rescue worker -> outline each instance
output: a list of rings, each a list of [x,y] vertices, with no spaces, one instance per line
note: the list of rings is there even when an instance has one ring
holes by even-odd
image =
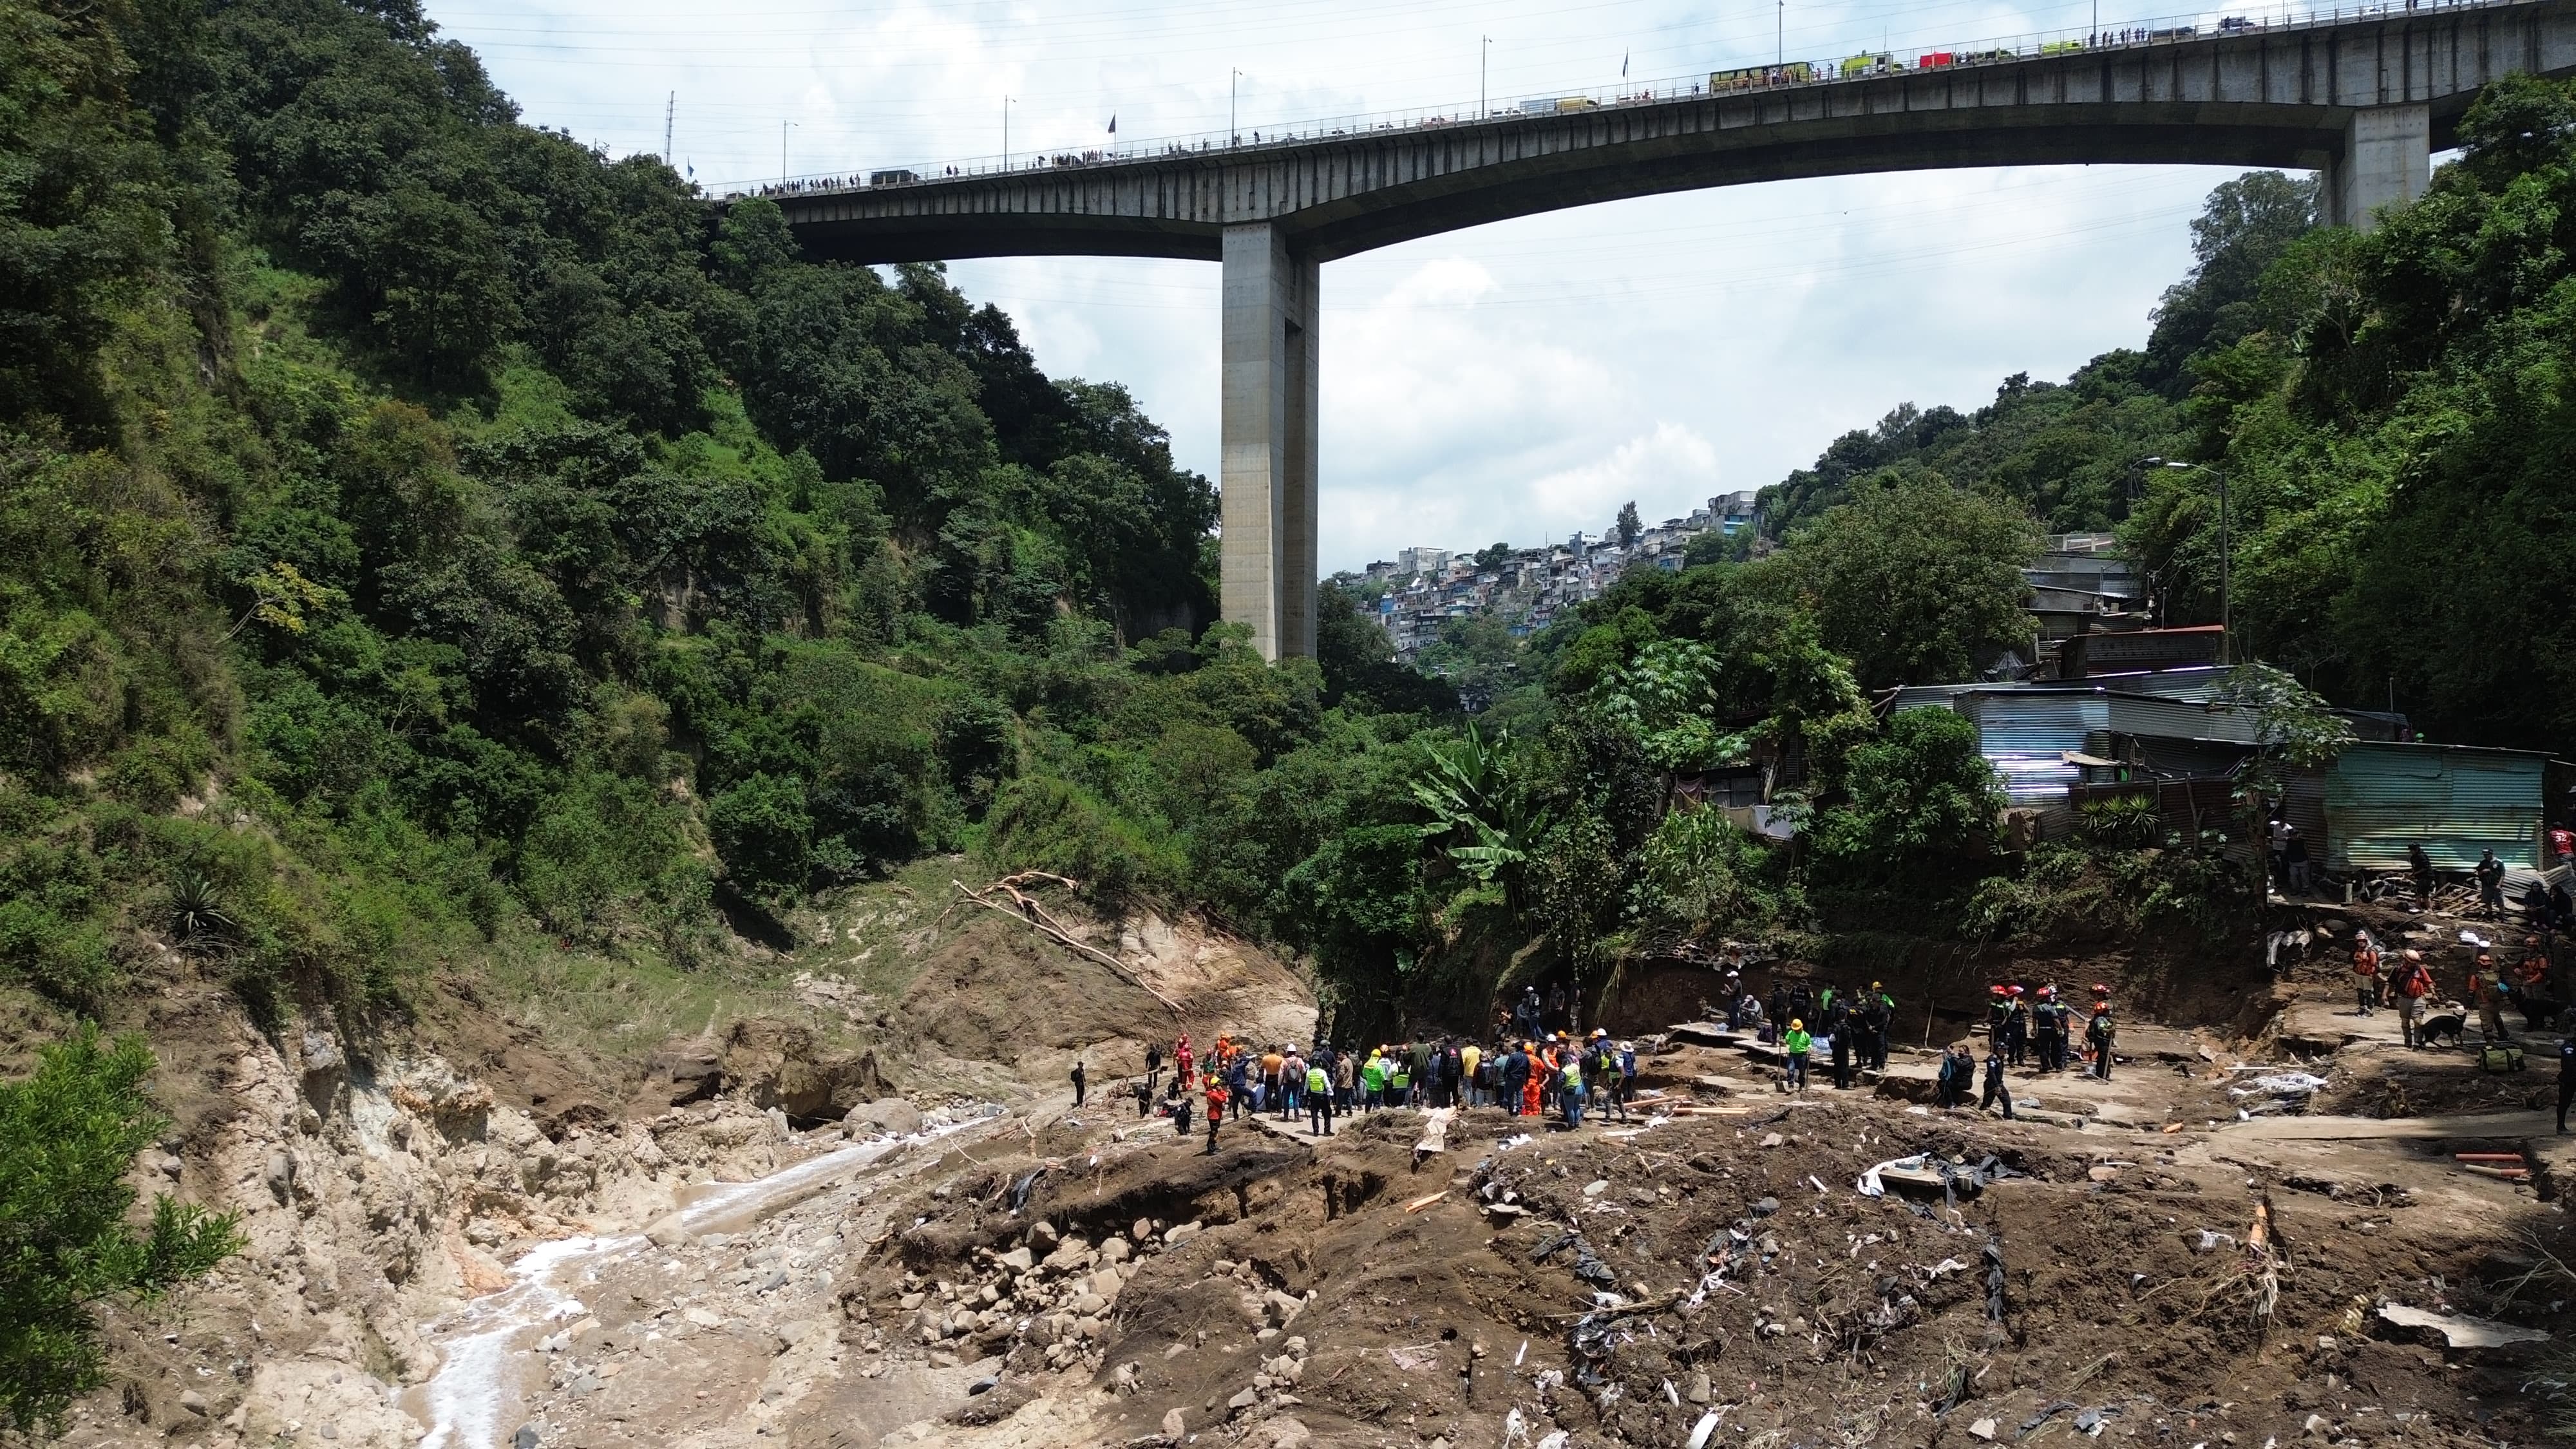
[[[1521,1115],[1537,1117],[1542,1114],[1546,1092],[1545,1080],[1550,1068],[1535,1043],[1524,1043],[1524,1052],[1528,1065],[1521,1082]]]
[[[1168,1093],[1166,1111],[1174,1122],[1176,1137],[1186,1140],[1191,1132],[1192,1099],[1187,1081],[1176,1074],[1166,1089]]]
[[[1185,1084],[1197,1080],[1193,1073],[1194,1060],[1188,1036],[1184,1032],[1178,1036],[1173,1058],[1177,1081]]]
[[[1581,1124],[1585,1094],[1582,1057],[1570,1054],[1559,1071],[1559,1090],[1558,1099],[1563,1123],[1568,1130],[1578,1129]]]
[[[1964,1045],[1955,1044],[1944,1052],[1937,1080],[1937,1106],[1944,1110],[1964,1105],[1976,1066]]]
[[[2483,851],[2473,871],[2479,890],[2481,909],[2500,920],[2506,912],[2502,888],[2506,870],[2491,848]]]
[[[1077,1110],[1084,1105],[1087,1087],[1087,1074],[1084,1062],[1077,1057],[1069,1075],[1074,1091],[1073,1105]]]
[[[1989,988],[1989,1003],[1987,1023],[1987,1040],[1998,1044],[2003,1038],[2009,1013],[2009,1003],[2004,984],[1992,984]]]
[[[1807,1081],[1807,1070],[1813,1039],[1805,1027],[1803,1018],[1791,1018],[1783,1038],[1784,1067],[1783,1090],[1802,1093]]]
[[[2053,984],[2044,984],[2038,989],[2036,1003],[2032,1008],[2039,1070],[2043,1073],[2062,1071],[2065,1065],[2068,1034],[2067,1012],[2063,1004],[2057,1000]]]
[[[1984,1067],[1983,1091],[1980,1112],[1991,1110],[2000,1102],[2003,1118],[2012,1121],[2014,1116],[2011,1098],[2005,1080],[2006,1061],[2003,1052],[1990,1044]]]
[[[2104,1081],[2110,1080],[2113,1061],[2113,1044],[2117,1036],[2111,1006],[2106,996],[2096,996],[2087,1030],[2087,1040],[2093,1051],[2094,1059],[2092,1074]]]
[[[1630,1041],[1619,1043],[1617,1058],[1617,1083],[1615,1098],[1620,1118],[1623,1122],[1629,1120],[1625,1105],[1634,1097],[1638,1073],[1634,1043]]]
[[[2477,954],[2467,982],[2467,998],[2477,1011],[2482,1040],[2489,1043],[2509,1039],[2500,1013],[2506,992],[2491,953],[2482,949]]]
[[[1873,1010],[1878,1018],[1878,1046],[1870,1057],[1870,1064],[1882,1072],[1888,1069],[1888,1038],[1896,1029],[1896,999],[1876,982],[1870,982],[1870,996],[1873,1000]]]
[[[1852,1039],[1854,1028],[1847,998],[1837,993],[1824,1006],[1824,1027],[1830,1047],[1834,1083],[1837,1090],[1847,1090],[1851,1084]]]
[[[1892,1010],[1878,983],[1873,981],[1868,992],[1862,995],[1855,1019],[1854,1055],[1862,1069],[1882,1069],[1887,1035],[1892,1023]]]
[[[1207,1113],[1207,1139],[1205,1155],[1213,1155],[1217,1152],[1219,1130],[1231,1095],[1223,1079],[1212,1070],[1205,1078],[1205,1090]]]
[[[2366,930],[2357,933],[2352,959],[2353,984],[2356,994],[2357,1014],[2363,1017],[2371,1016],[2375,1005],[2384,995],[2385,985],[2381,978],[2382,956],[2376,944]]]
[[[1326,1069],[1320,1064],[1311,1063],[1306,1067],[1305,1101],[1310,1123],[1310,1132],[1316,1135],[1332,1135],[1333,1097],[1330,1078]]]
[[[2419,912],[2429,910],[2435,882],[2434,869],[2428,855],[2420,842],[2410,843],[2407,851],[2409,870]]]
[[[1363,1095],[1362,1100],[1363,1110],[1373,1113],[1383,1107],[1387,1068],[1382,1049],[1373,1047],[1359,1073]]]
[[[2411,1048],[2419,1045],[2417,1026],[2423,1000],[2433,991],[2434,982],[2419,950],[2408,949],[2401,952],[2397,964],[2385,973],[2384,988],[2388,1002],[2397,1010],[2400,1020],[2402,1043]]]
[[[2007,1064],[2018,1068],[2025,1064],[2029,1031],[2029,1017],[2022,986],[2016,984],[2006,987],[2006,1014],[2004,1036],[2002,1045]]]

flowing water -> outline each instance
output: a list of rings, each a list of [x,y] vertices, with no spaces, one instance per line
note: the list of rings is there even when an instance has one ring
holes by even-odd
[[[506,1440],[505,1417],[517,1401],[515,1361],[525,1356],[516,1340],[549,1324],[580,1317],[586,1311],[573,1286],[608,1261],[650,1248],[642,1234],[575,1237],[540,1243],[510,1266],[510,1286],[476,1299],[433,1329],[443,1360],[419,1397],[429,1428],[420,1449],[498,1449]],[[876,1162],[904,1144],[935,1139],[968,1124],[956,1124],[901,1138],[846,1145],[749,1182],[704,1184],[686,1191],[681,1220],[694,1233],[704,1233],[774,1202]]]

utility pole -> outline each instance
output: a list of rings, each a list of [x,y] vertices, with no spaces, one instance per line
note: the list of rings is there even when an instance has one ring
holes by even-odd
[[[783,120],[781,135],[781,185],[784,186],[788,178],[788,133],[793,123]]]
[[[2232,601],[2232,549],[2230,508],[2226,473],[2207,465],[2151,457],[2143,461],[2149,466],[2160,466],[2168,469],[2201,471],[2208,474],[2215,480],[2220,513],[2220,577],[2222,620],[2222,665],[2233,665]]]
[[[1231,72],[1229,98],[1229,147],[1238,144],[1240,137],[1238,116],[1239,112],[1238,103],[1240,68],[1233,68]]]
[[[1009,167],[1008,128],[1009,109],[1013,100],[1006,95],[1003,99],[1004,103],[1002,123],[1002,170],[1007,171]]]
[[[665,146],[662,154],[667,166],[673,148],[673,131],[676,103],[676,91],[672,90],[666,105]]]
[[[1480,48],[1480,103],[1479,112],[1481,120],[1489,116],[1487,77],[1489,69],[1490,46],[1493,42],[1490,36],[1482,36]]]
[[[1777,48],[1775,55],[1775,68],[1785,68],[1785,0],[1777,0],[1777,14],[1775,26],[1775,44]]]

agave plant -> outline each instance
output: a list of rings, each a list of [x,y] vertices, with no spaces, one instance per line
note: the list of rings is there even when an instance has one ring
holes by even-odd
[[[183,866],[175,873],[170,886],[168,904],[170,932],[177,941],[195,949],[210,949],[220,945],[231,933],[235,923],[225,911],[220,887],[207,875],[194,866]]]

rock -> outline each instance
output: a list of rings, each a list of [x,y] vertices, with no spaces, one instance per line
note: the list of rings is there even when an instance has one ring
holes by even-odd
[[[986,1393],[998,1386],[998,1376],[987,1376],[976,1380],[968,1386],[967,1392],[970,1397]]]
[[[1000,1265],[1016,1273],[1024,1273],[1030,1271],[1035,1265],[1035,1258],[1030,1248],[1024,1245],[1013,1249],[999,1256],[996,1260]]]
[[[2377,1309],[2377,1317],[2399,1327],[2425,1329],[2439,1334],[2450,1348],[2476,1349],[2506,1347],[2518,1343],[2547,1341],[2550,1336],[2547,1332],[2463,1315],[2445,1315],[2396,1304],[2386,1304]]]
[[[193,1389],[181,1392],[178,1401],[180,1407],[187,1412],[201,1416],[209,1414],[208,1403],[202,1394]]]
[[[1186,1431],[1186,1421],[1183,1411],[1177,1407],[1167,1411],[1162,1420],[1162,1431],[1168,1438],[1179,1439]]]
[[[1282,1333],[1280,1329],[1273,1327],[1264,1327],[1257,1331],[1255,1335],[1257,1341],[1265,1346],[1274,1343],[1282,1337]]]
[[[1998,1427],[1996,1421],[1989,1416],[1974,1421],[1968,1428],[1969,1434],[1979,1439],[1990,1441],[1994,1438]]]
[[[1586,1185],[1582,1190],[1582,1195],[1588,1198],[1599,1197],[1607,1191],[1609,1184],[1606,1180],[1594,1180]]]
[[[685,1246],[695,1237],[686,1224],[682,1213],[672,1212],[648,1225],[644,1234],[648,1241],[657,1247],[670,1248]]]
[[[1766,1196],[1753,1204],[1750,1210],[1752,1216],[1759,1218],[1773,1215],[1779,1211],[1781,1203],[1774,1197]]]
[[[536,1449],[540,1442],[540,1434],[533,1423],[520,1426],[515,1432],[511,1441],[511,1449]]]
[[[922,1130],[922,1113],[913,1104],[899,1097],[886,1097],[851,1107],[843,1119],[843,1132],[846,1137],[911,1135]]]
[[[1026,1241],[1033,1246],[1051,1250],[1059,1239],[1059,1234],[1052,1224],[1042,1219],[1032,1223],[1026,1234]]]
[[[1263,1302],[1268,1316],[1274,1324],[1284,1327],[1303,1309],[1304,1300],[1273,1289],[1264,1297]]]
[[[1695,1372],[1690,1375],[1689,1386],[1686,1396],[1692,1404],[1707,1404],[1713,1395],[1713,1387],[1710,1375],[1705,1372]]]
[[[1308,1341],[1303,1335],[1289,1336],[1283,1346],[1284,1352],[1290,1356],[1302,1359],[1308,1353]]]
[[[2324,1436],[2330,1432],[2330,1425],[2322,1415],[2311,1413],[2303,1423],[2303,1432],[2312,1435]]]
[[[1114,1300],[1124,1285],[1124,1279],[1113,1269],[1104,1268],[1091,1276],[1089,1280],[1091,1292],[1105,1299]]]
[[[1204,1224],[1195,1220],[1190,1222],[1177,1225],[1165,1230],[1163,1240],[1167,1247],[1175,1247],[1204,1231]]]
[[[1131,1226],[1129,1237],[1135,1244],[1142,1245],[1149,1243],[1153,1235],[1153,1225],[1150,1219],[1140,1217]]]
[[[713,1329],[722,1327],[726,1321],[724,1317],[704,1307],[693,1306],[684,1311],[684,1317],[687,1322],[700,1328]]]
[[[1108,1300],[1097,1293],[1084,1293],[1073,1300],[1071,1307],[1076,1314],[1089,1317],[1103,1313],[1109,1306]]]
[[[1759,1145],[1765,1149],[1774,1149],[1783,1145],[1784,1139],[1780,1133],[1766,1133]]]
[[[1228,1399],[1227,1408],[1232,1412],[1240,1412],[1254,1407],[1259,1401],[1258,1391],[1247,1387]]]
[[[1115,1264],[1127,1261],[1132,1255],[1132,1247],[1126,1239],[1112,1235],[1102,1243],[1099,1249],[1100,1258],[1107,1263]]]

